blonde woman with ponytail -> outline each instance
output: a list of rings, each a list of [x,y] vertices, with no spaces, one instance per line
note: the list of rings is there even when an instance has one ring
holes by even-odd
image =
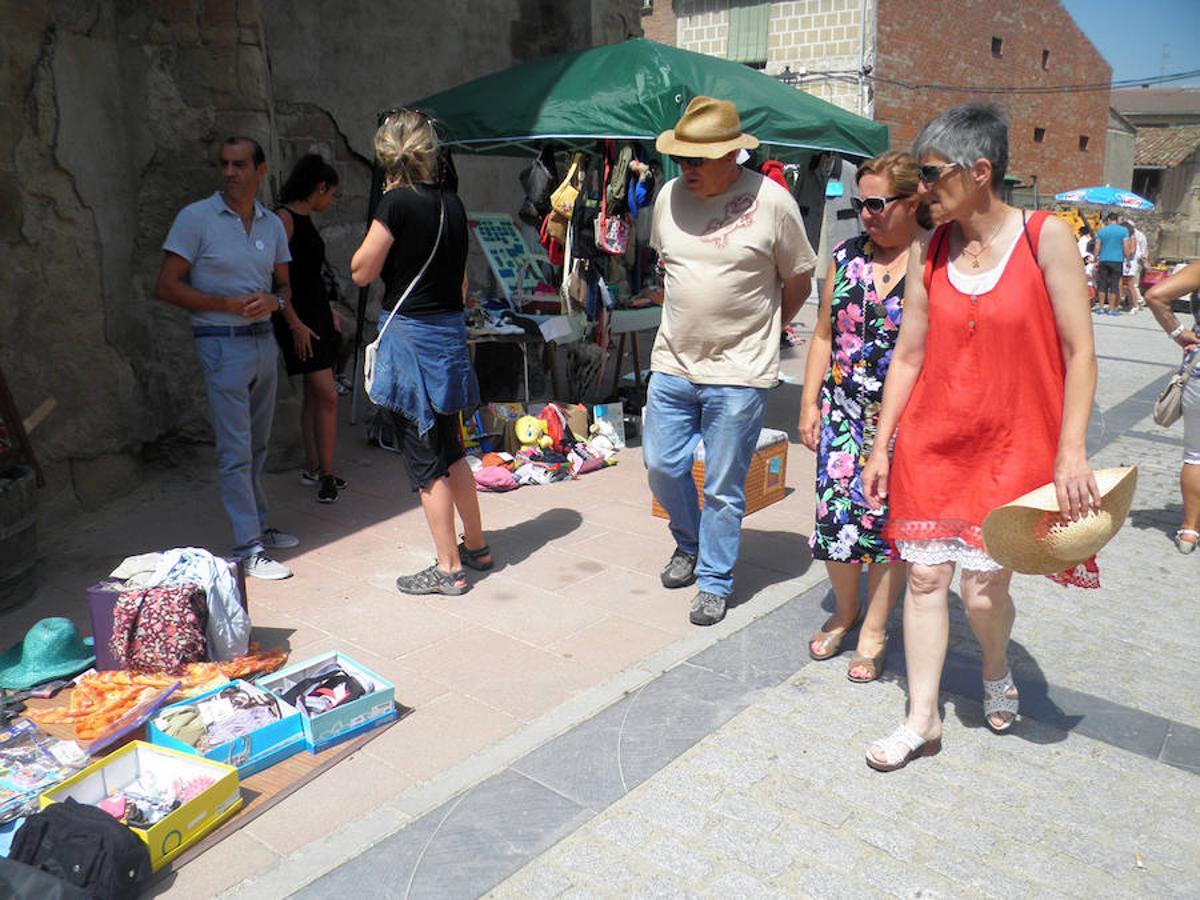
[[[384,191],[367,234],[351,261],[353,282],[364,287],[380,277],[384,281],[383,310],[379,323],[382,334],[376,359],[371,397],[392,419],[414,491],[418,492],[436,550],[436,561],[423,571],[396,579],[397,589],[404,593],[460,595],[470,588],[462,566],[490,570],[494,563],[484,537],[474,479],[466,460],[457,414],[479,404],[479,387],[469,359],[463,311],[468,234],[465,208],[456,194],[435,183],[439,145],[433,124],[417,111],[397,110],[389,114],[376,133],[373,147],[385,174]],[[462,542],[456,540],[455,511],[462,523]]]

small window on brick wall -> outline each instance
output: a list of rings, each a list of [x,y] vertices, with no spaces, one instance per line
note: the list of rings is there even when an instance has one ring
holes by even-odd
[[[1034,130],[1033,139],[1035,143],[1043,143],[1045,136],[1045,128],[1039,127],[1035,127]]]
[[[1050,53],[1050,49],[1043,49],[1042,52],[1041,67],[1043,70],[1047,70],[1049,61]]]
[[[1002,56],[1003,39],[999,37],[992,37],[991,42],[991,53],[993,57],[998,58]]]
[[[1089,142],[1089,136],[1085,135],[1079,135],[1079,141],[1078,145],[1080,151],[1086,152],[1088,148]]]

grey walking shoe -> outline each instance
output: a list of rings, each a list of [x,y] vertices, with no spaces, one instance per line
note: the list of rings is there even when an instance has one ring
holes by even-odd
[[[718,623],[726,616],[726,597],[705,591],[700,591],[693,600],[689,617],[692,624],[700,626],[709,626]]]
[[[417,595],[440,594],[457,596],[463,594],[470,588],[462,569],[452,573],[443,572],[435,563],[426,569],[412,575],[402,576],[396,579],[396,588],[403,593]]]
[[[660,574],[660,578],[664,587],[671,589],[686,587],[694,583],[696,579],[695,570],[697,556],[685,553],[677,547],[669,561]]]

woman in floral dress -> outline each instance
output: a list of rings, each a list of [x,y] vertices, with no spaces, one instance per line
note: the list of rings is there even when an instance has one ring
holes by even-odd
[[[871,509],[862,496],[860,474],[872,448],[885,377],[901,322],[904,276],[910,247],[927,215],[918,198],[918,167],[910,155],[893,151],[863,163],[856,172],[860,196],[852,202],[862,218],[865,232],[838,245],[823,286],[820,309],[806,365],[799,432],[801,441],[816,453],[816,521],[810,541],[814,557],[825,562],[837,604],[824,626],[810,639],[809,652],[812,659],[823,660],[838,655],[843,638],[859,619],[858,596],[862,566],[868,566],[868,607],[862,622],[857,649],[848,669],[849,680],[868,683],[880,675],[886,651],[886,622],[905,580],[894,545],[881,536],[887,508]]]

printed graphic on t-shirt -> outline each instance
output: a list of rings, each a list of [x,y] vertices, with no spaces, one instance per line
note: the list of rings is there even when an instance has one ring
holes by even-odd
[[[702,233],[701,240],[723,250],[735,230],[748,227],[753,223],[759,204],[756,196],[752,194],[741,194],[729,200],[725,206],[721,217],[710,220]]]

